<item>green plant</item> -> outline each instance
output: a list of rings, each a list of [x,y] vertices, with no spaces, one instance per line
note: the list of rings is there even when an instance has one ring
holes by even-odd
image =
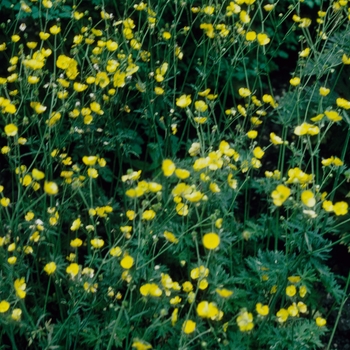
[[[264,3],[258,0],[239,0],[228,2],[159,1],[155,3],[128,1],[111,15],[114,2],[96,2],[93,9],[84,8],[84,4],[45,0],[8,7],[12,21],[3,28],[0,56],[7,65],[0,69],[0,148],[0,260],[1,264],[0,299],[1,343],[14,349],[30,346],[45,349],[118,348],[123,349],[180,348],[289,349],[330,347],[348,294],[349,277],[335,275],[328,260],[334,246],[349,241],[345,229],[349,222],[346,194],[349,131],[348,102],[341,86],[350,60],[348,54],[348,2],[335,0],[329,6],[315,2]],[[299,50],[293,73],[278,84],[271,74],[278,68],[276,57],[286,57],[296,46]],[[317,21],[301,16],[303,10],[318,5]],[[329,139],[340,133],[343,143],[332,148]],[[336,310],[336,324],[327,324],[327,316]],[[329,295],[334,305],[325,302]]]

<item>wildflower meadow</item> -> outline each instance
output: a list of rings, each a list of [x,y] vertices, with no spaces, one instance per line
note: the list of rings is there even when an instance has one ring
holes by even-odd
[[[350,317],[344,310],[348,303],[350,277],[348,247],[350,243],[349,187],[350,175],[350,2],[346,0],[90,0],[1,0],[0,9],[0,349],[182,349],[276,349],[339,349],[339,325]]]

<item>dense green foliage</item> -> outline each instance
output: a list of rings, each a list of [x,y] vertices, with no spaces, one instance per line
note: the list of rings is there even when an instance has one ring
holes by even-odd
[[[4,349],[152,349],[330,349],[347,298],[350,276],[337,275],[329,259],[334,248],[349,244],[348,183],[350,178],[348,149],[349,127],[350,4],[346,1],[272,1],[252,0],[218,1],[106,1],[76,2],[53,0],[1,1],[2,22],[0,36],[0,267],[0,347]]]

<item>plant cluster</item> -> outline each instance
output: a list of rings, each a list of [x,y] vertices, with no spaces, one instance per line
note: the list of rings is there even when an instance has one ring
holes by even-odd
[[[54,0],[23,1],[12,6],[5,2],[10,15],[0,37],[0,152],[0,305],[1,343],[11,348],[74,349],[89,348],[118,349],[301,349],[330,348],[348,293],[349,277],[335,275],[328,260],[334,246],[348,243],[347,226],[349,222],[346,186],[350,178],[347,153],[350,134],[350,97],[345,89],[350,58],[350,3],[344,0],[327,2],[242,0],[226,1],[126,1],[120,9],[103,2],[88,11],[85,3]],[[286,81],[276,79],[277,59],[290,54],[290,47],[295,47],[294,67]],[[329,327],[328,316],[336,311],[337,319]],[[341,144],[333,139],[340,134]]]

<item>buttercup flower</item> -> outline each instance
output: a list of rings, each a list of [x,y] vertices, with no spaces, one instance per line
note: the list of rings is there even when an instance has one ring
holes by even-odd
[[[133,266],[134,262],[134,260],[130,255],[126,255],[120,262],[121,267],[125,269],[129,269]]]
[[[8,311],[10,307],[10,303],[8,301],[4,300],[3,299],[0,303],[0,313],[4,313]]]
[[[251,330],[254,328],[253,317],[252,313],[248,313],[247,311],[242,311],[239,316],[238,316],[236,321],[238,325],[241,332],[246,332]]]
[[[267,316],[269,312],[269,307],[268,305],[264,305],[261,303],[257,303],[256,306],[256,310],[259,315],[263,316]]]
[[[169,159],[165,159],[162,164],[162,168],[164,176],[168,177],[172,175],[174,172],[176,168],[175,164]]]
[[[7,136],[12,136],[10,137],[16,136],[18,131],[18,127],[14,124],[7,124],[4,129],[5,132]]]
[[[193,333],[195,331],[196,327],[196,322],[195,322],[191,320],[186,320],[183,324],[182,329],[184,333],[189,334]]]
[[[176,99],[176,105],[181,108],[185,108],[189,106],[191,103],[192,102],[191,97],[190,95],[181,95],[180,97]]]
[[[58,185],[54,182],[49,182],[45,181],[44,187],[44,191],[49,195],[56,195],[58,192]]]
[[[210,250],[212,250],[218,247],[220,243],[220,237],[215,233],[208,233],[203,236],[203,243],[204,247]]]
[[[278,185],[276,189],[271,193],[271,196],[273,200],[274,205],[279,206],[280,206],[287,200],[290,195],[291,191],[287,186],[282,185]]]
[[[315,321],[316,321],[316,325],[319,327],[324,327],[326,324],[327,323],[325,319],[321,317],[317,317]]]
[[[51,262],[47,264],[46,264],[44,268],[44,271],[49,275],[53,274],[56,270],[57,267],[55,262]]]

